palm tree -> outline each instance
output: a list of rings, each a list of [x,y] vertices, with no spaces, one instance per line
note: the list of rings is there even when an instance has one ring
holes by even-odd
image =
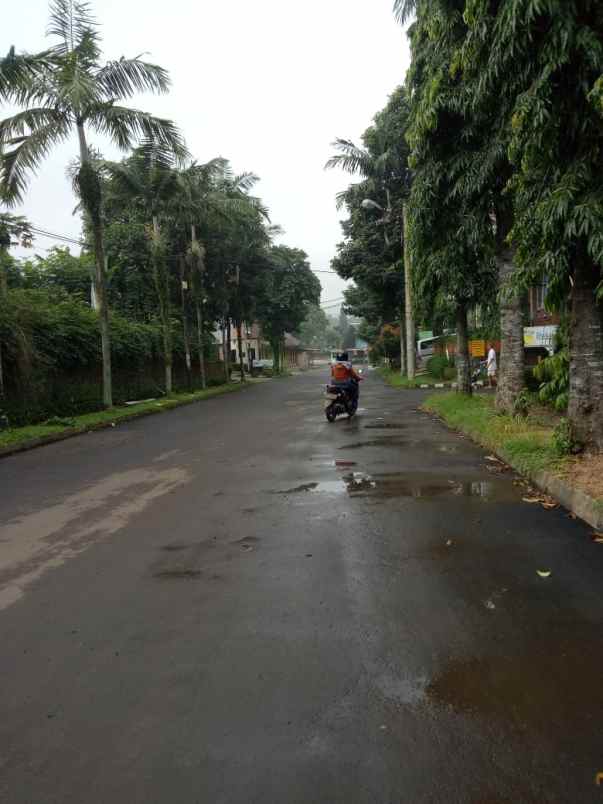
[[[185,223],[190,232],[190,240],[187,250],[187,259],[192,268],[192,285],[196,308],[199,360],[202,382],[205,388],[205,370],[203,352],[203,276],[205,269],[205,245],[198,239],[197,224],[206,223],[210,219],[219,221],[228,227],[229,234],[226,238],[234,247],[234,257],[238,266],[235,270],[235,321],[239,338],[238,351],[241,358],[241,319],[242,303],[240,266],[244,264],[246,255],[250,252],[251,244],[243,224],[252,220],[268,219],[268,212],[259,199],[249,194],[259,179],[252,173],[234,175],[227,161],[222,158],[216,158],[204,164],[192,164],[180,174],[181,190],[174,202],[178,217]],[[225,346],[225,371],[229,375],[227,351]],[[244,378],[244,370],[241,359],[241,377]],[[229,313],[225,311],[225,320],[229,318]]]
[[[392,218],[391,188],[401,183],[408,186],[409,175],[405,159],[401,160],[399,151],[387,142],[387,132],[383,134],[378,127],[374,129],[374,145],[372,150],[355,145],[352,141],[339,138],[332,145],[339,153],[330,158],[325,165],[327,169],[339,168],[353,175],[360,175],[365,181],[366,191],[384,191],[387,201],[383,222],[385,226]],[[407,211],[405,202],[402,212],[401,226],[403,241],[404,273],[404,307],[400,312],[400,332],[401,374],[407,374],[410,379],[414,378],[415,366],[415,328],[411,292],[411,279],[408,243]],[[373,200],[367,199],[367,206],[381,208]],[[406,328],[406,360],[405,357],[404,328]],[[342,202],[345,196],[345,192],[338,197],[338,202]],[[389,245],[387,234],[384,229],[385,242]]]
[[[165,394],[171,394],[173,389],[172,369],[173,361],[170,280],[167,256],[167,240],[164,225],[170,221],[171,205],[180,190],[179,178],[173,151],[150,141],[135,149],[131,157],[120,163],[106,163],[105,168],[111,179],[111,190],[124,206],[134,205],[140,209],[146,219],[153,279],[157,295],[162,329],[165,372]]]
[[[0,63],[0,100],[23,109],[0,123],[0,149],[5,148],[0,163],[0,187],[7,203],[16,204],[22,200],[29,176],[36,171],[52,149],[76,132],[79,145],[79,165],[74,183],[92,230],[95,259],[95,292],[98,305],[103,365],[103,402],[106,407],[112,406],[111,359],[104,251],[102,188],[98,165],[89,148],[87,136],[89,130],[105,136],[122,150],[127,150],[139,139],[152,140],[180,154],[185,152],[180,132],[172,122],[119,104],[141,91],[167,92],[169,79],[165,70],[138,57],[102,64],[98,29],[87,2],[72,0],[51,0],[49,34],[60,40],[52,48],[35,55],[16,56],[13,48]]]

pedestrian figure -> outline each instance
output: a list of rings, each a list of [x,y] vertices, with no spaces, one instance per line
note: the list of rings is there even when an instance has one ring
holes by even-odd
[[[487,359],[487,374],[490,387],[495,387],[497,378],[497,357],[496,352],[493,345],[490,343]]]

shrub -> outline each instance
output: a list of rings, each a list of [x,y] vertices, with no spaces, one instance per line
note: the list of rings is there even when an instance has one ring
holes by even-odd
[[[443,379],[445,369],[450,367],[449,359],[445,356],[435,355],[428,359],[426,366],[429,373],[437,379]]]
[[[565,417],[555,428],[553,432],[552,440],[555,451],[560,456],[564,456],[569,454],[573,451],[574,445],[572,436],[570,422]]]

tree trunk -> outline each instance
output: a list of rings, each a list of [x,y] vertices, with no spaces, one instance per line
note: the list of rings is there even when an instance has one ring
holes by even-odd
[[[197,241],[195,223],[191,224],[191,251],[193,270],[191,277],[194,296],[197,324],[197,339],[199,366],[202,390],[206,388],[206,374],[204,352],[204,344],[203,329],[204,325],[203,312],[203,274],[204,266],[201,249],[201,244]]]
[[[232,365],[232,357],[231,353],[232,351],[231,347],[232,341],[232,328],[231,319],[228,317],[226,327],[227,334],[228,354],[228,383],[231,379]]]
[[[406,323],[407,375],[409,380],[413,380],[415,376],[415,327],[413,310],[412,281],[411,263],[408,232],[409,232],[408,217],[408,209],[406,204],[403,205],[403,235],[404,257],[405,312]]]
[[[405,337],[404,333],[405,327],[405,315],[404,306],[402,306],[400,312],[400,370],[401,376],[406,376],[406,356]]]
[[[197,331],[197,339],[199,366],[201,381],[202,390],[206,388],[206,375],[204,354],[203,333],[203,320],[202,303],[197,298],[196,305]]]
[[[457,339],[457,352],[456,356],[458,392],[471,395],[472,391],[469,351],[468,326],[467,319],[467,308],[465,303],[458,303],[456,313]]]
[[[224,382],[230,382],[230,338],[226,322],[224,322],[224,326],[222,328],[222,351],[224,354]]]
[[[568,412],[573,438],[577,444],[599,452],[603,451],[603,308],[597,304],[595,292],[600,278],[600,271],[583,254],[576,259],[571,300],[570,340],[570,383]]]
[[[236,322],[237,332],[237,343],[239,359],[239,364],[241,379],[241,383],[245,382],[245,373],[243,357],[242,350],[242,335],[241,331],[242,325],[241,321]]]
[[[162,324],[166,395],[171,395],[173,389],[172,372],[173,357],[170,309],[169,286],[169,277],[164,257],[161,251],[161,233],[158,218],[153,216],[153,251],[152,258],[154,279],[159,303],[160,316]]]
[[[273,356],[273,374],[276,375],[280,374],[281,345],[279,337],[275,339],[271,339],[270,343]]]
[[[8,290],[8,283],[4,263],[6,253],[3,248],[0,248],[0,308],[5,304]],[[5,397],[4,369],[3,364],[3,346],[1,338],[0,341],[0,400]]]
[[[107,409],[113,406],[112,384],[111,351],[110,341],[109,314],[107,299],[103,228],[100,220],[92,220],[95,248],[95,295],[98,313],[101,338],[103,389],[103,404]]]
[[[525,372],[523,323],[522,299],[520,294],[511,291],[508,287],[508,280],[514,271],[513,255],[508,249],[501,252],[497,257],[499,280],[501,341],[500,363],[496,399],[496,408],[502,412],[513,412],[516,398],[525,387]]]
[[[182,320],[183,328],[183,339],[185,354],[185,363],[186,367],[188,388],[192,390],[192,371],[191,350],[189,329],[188,310],[188,294],[190,291],[189,283],[187,279],[185,258],[182,254],[180,257],[180,273],[181,295]],[[185,289],[185,282],[187,286]]]
[[[100,197],[95,199],[82,197],[82,203],[90,218],[93,232],[95,258],[94,291],[96,307],[98,311],[101,340],[102,363],[103,403],[107,409],[113,406],[112,384],[111,355],[109,320],[106,286],[106,272],[104,248],[104,237],[101,213]],[[90,166],[90,158],[85,136],[83,125],[78,122],[77,129],[79,144],[81,166]]]

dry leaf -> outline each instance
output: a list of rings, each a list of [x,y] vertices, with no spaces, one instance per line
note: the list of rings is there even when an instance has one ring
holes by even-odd
[[[538,570],[537,573],[541,578],[547,578],[551,575],[551,571],[544,571]]]
[[[554,502],[552,502],[542,501],[542,505],[545,509],[550,510],[554,509],[558,507],[558,503]]]
[[[485,456],[485,460],[489,461],[494,462],[500,463],[501,461],[496,456],[492,455],[487,455],[489,456]]]
[[[603,543],[603,533],[595,532],[592,535],[592,541],[596,543]]]
[[[522,499],[524,502],[532,504],[537,503],[541,503],[543,499],[536,497],[523,497]]]

